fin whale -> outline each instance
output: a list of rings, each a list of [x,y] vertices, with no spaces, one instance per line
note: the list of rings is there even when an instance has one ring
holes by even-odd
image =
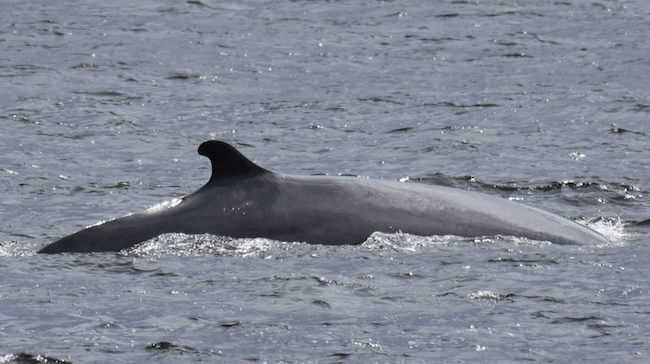
[[[486,194],[447,187],[349,177],[293,176],[272,172],[253,163],[232,146],[222,141],[212,140],[200,144],[198,153],[210,159],[212,170],[210,181],[194,193],[139,213],[133,214],[84,229],[45,246],[40,253],[120,251],[164,233],[211,234],[240,238],[253,238],[260,237],[278,240],[326,244],[360,244],[374,232],[401,232],[419,235],[456,235],[470,237],[501,235],[516,236],[562,244],[602,244],[608,242],[602,235],[586,227],[567,219],[540,209]]]

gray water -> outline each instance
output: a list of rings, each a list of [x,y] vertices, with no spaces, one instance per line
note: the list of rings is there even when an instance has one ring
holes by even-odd
[[[245,1],[1,1],[0,6],[0,182],[3,196],[0,214],[0,362],[283,361],[287,362],[564,361],[648,362],[650,355],[650,45],[650,5],[645,1],[303,1],[281,2]],[[266,168],[288,174],[340,174],[452,186],[510,198],[557,213],[600,231],[612,242],[605,246],[562,246],[511,237],[473,238],[374,234],[363,245],[331,247],[256,239],[233,240],[226,237],[166,235],[121,253],[34,255],[41,246],[93,223],[141,210],[196,190],[209,179],[209,162],[195,153],[201,141],[217,138],[237,145],[241,151]]]

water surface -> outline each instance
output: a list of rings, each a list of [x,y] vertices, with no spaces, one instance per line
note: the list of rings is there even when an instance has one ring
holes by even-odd
[[[643,1],[438,1],[236,2],[194,1],[35,2],[10,0],[0,3],[0,181],[4,198],[0,208],[0,363],[48,358],[69,362],[108,361],[334,361],[422,362],[434,360],[647,361],[649,356],[650,158],[650,61],[650,7]],[[479,191],[537,206],[595,228],[612,240],[608,246],[560,246],[508,237],[465,238],[375,234],[361,246],[328,247],[260,239],[240,240],[206,236],[165,236],[121,254],[33,255],[40,246],[93,223],[140,210],[196,190],[209,179],[209,162],[195,153],[200,142],[215,138],[225,140],[265,167],[282,173],[350,175],[442,185]]]

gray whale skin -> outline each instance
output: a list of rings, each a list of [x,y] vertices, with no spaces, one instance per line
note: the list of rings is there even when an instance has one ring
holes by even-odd
[[[437,235],[455,235],[469,237],[501,235],[522,237],[562,244],[605,244],[607,240],[596,232],[575,222],[537,208],[485,194],[446,187],[349,177],[291,176],[269,171],[253,163],[230,145],[221,141],[212,140],[201,143],[198,153],[211,159],[212,173],[209,182],[197,191],[171,203],[90,227],[65,237],[42,248],[38,253],[119,251],[165,233],[212,234],[237,238],[253,238],[260,237],[278,240],[326,244],[361,244],[374,232],[401,232],[424,236]]]

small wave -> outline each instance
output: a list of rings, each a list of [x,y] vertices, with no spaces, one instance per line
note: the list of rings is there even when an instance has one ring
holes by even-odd
[[[274,246],[291,243],[276,242],[272,240],[263,238],[245,239],[234,238],[209,234],[196,234],[168,233],[148,240],[133,247],[124,250],[120,253],[127,255],[143,256],[154,255],[194,256],[205,255],[212,255],[233,256],[247,258],[253,258],[258,257],[267,252]]]
[[[199,353],[199,350],[193,347],[186,345],[180,345],[165,341],[160,341],[146,346],[145,350],[162,351],[174,351],[180,354],[188,354]]]
[[[616,125],[617,124],[612,123],[610,129],[610,133],[619,134],[626,133],[630,133],[645,136],[647,136],[647,134],[643,132],[632,130],[621,128]],[[649,106],[645,105],[643,105],[647,108],[649,108]]]
[[[381,97],[375,96],[374,97],[360,98],[358,98],[358,100],[364,102],[368,101],[378,103],[389,103],[397,105],[404,105],[405,103],[401,101],[394,100],[389,96],[385,97]]]
[[[135,246],[121,251],[120,255],[135,256],[187,256],[216,255],[246,258],[271,258],[281,251],[294,251],[288,254],[302,254],[305,247],[313,254],[313,249],[340,249],[337,245],[310,244],[303,242],[287,242],[264,238],[235,238],[210,234],[199,234],[167,233],[148,240]],[[493,236],[471,237],[465,237],[454,235],[440,235],[422,236],[399,232],[394,233],[374,232],[361,244],[353,248],[376,252],[389,251],[404,253],[417,253],[425,249],[439,247],[446,247],[457,244],[490,245],[497,245],[543,247],[554,245],[550,242],[535,240],[522,237],[497,235]]]
[[[168,233],[156,237],[120,252],[120,254],[131,256],[164,256],[168,255],[179,256],[218,255],[246,258],[269,258],[279,251],[295,250],[300,252],[306,247],[321,249],[339,249],[337,245],[330,245],[310,244],[302,242],[286,242],[263,238],[235,238],[210,234],[198,234]],[[460,242],[481,244],[480,243],[492,242],[496,239],[503,240],[517,244],[523,243],[525,239],[496,237],[492,238],[467,238],[451,235],[419,236],[400,232],[396,233],[390,233],[374,232],[358,248],[374,251],[382,251],[389,250],[406,253],[414,253],[419,251],[423,248],[439,246],[446,246]]]
[[[493,236],[469,237],[465,237],[454,235],[442,235],[422,236],[399,232],[395,233],[389,233],[375,232],[360,246],[363,248],[373,250],[390,250],[409,253],[414,253],[424,248],[435,247],[442,247],[460,243],[480,245],[503,243],[515,246],[527,246],[542,247],[552,245],[552,242],[535,240],[522,237],[497,235]]]
[[[244,258],[271,258],[281,251],[292,255],[297,253],[302,254],[303,250],[338,249],[337,245],[310,244],[303,242],[287,242],[264,238],[238,238],[209,234],[166,233],[124,250],[118,254],[128,256],[192,256],[213,255],[230,256]],[[475,237],[465,237],[454,235],[440,235],[422,236],[399,232],[394,233],[374,232],[361,244],[353,248],[377,252],[390,251],[405,253],[418,253],[424,249],[462,244],[483,245],[544,247],[554,245],[548,241],[535,240],[523,237],[498,235]],[[624,246],[626,241],[632,239],[634,234],[625,229],[628,224],[619,219],[598,218],[590,220],[576,221],[602,234],[610,243],[598,247],[609,247]],[[33,256],[41,246],[17,241],[0,242],[0,257],[15,256]]]
[[[393,233],[373,232],[361,245],[360,247],[371,250],[391,250],[405,252],[415,252],[423,247],[434,246],[444,246],[458,241],[467,239],[453,235],[422,236],[399,232]]]
[[[515,296],[512,294],[499,294],[492,291],[486,290],[478,290],[468,294],[468,298],[473,299],[481,300],[502,301],[511,301],[511,297]]]
[[[624,241],[628,239],[630,235],[625,229],[626,223],[619,218],[604,218],[601,217],[590,220],[579,220],[577,222],[588,227],[604,236],[611,243],[604,246],[620,246],[624,245]],[[598,247],[604,247],[603,245]]]
[[[0,364],[7,363],[55,363],[53,364],[62,363],[71,363],[68,361],[64,360],[53,357],[40,355],[35,355],[22,352],[24,353],[12,354],[8,354],[0,357]]]
[[[564,188],[568,188],[572,190],[592,189],[596,191],[617,192],[617,191],[628,192],[643,192],[639,187],[622,183],[612,182],[590,181],[568,180],[559,181],[537,184],[519,184],[515,183],[507,184],[501,184],[485,182],[471,175],[459,176],[450,176],[440,173],[436,173],[431,175],[423,177],[409,177],[409,181],[448,185],[456,187],[467,187],[467,185],[476,185],[483,189],[490,190],[497,190],[506,192],[523,191],[541,191],[545,192],[562,190]]]
[[[87,91],[82,90],[78,91],[74,91],[71,93],[75,94],[84,95],[94,96],[113,97],[118,97],[125,96],[125,94],[121,92],[109,90],[105,90],[95,91],[89,90]]]
[[[521,246],[542,247],[555,245],[549,241],[541,240],[536,240],[524,237],[512,236],[507,236],[497,235],[495,236],[488,236],[472,238],[470,241],[476,244],[494,244],[498,242],[503,242],[510,245],[516,246]]]
[[[202,75],[198,73],[188,72],[175,72],[170,74],[166,77],[166,78],[170,80],[183,80],[194,79],[198,79],[202,77]]]
[[[12,241],[7,242],[0,242],[0,257],[15,256],[30,256],[34,255],[38,247],[33,244],[29,244],[22,242]]]

